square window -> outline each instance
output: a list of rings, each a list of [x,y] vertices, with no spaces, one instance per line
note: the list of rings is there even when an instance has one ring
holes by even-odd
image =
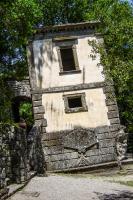
[[[66,113],[70,113],[81,112],[88,111],[88,109],[86,103],[85,97],[85,93],[75,93],[77,94],[73,94],[63,95],[65,107],[65,111]]]
[[[76,96],[78,97],[68,97],[68,104],[69,108],[72,108],[83,107],[82,104],[81,96]]]

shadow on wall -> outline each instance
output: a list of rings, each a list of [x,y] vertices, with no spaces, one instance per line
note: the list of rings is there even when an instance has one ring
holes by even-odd
[[[99,199],[100,200],[133,200],[133,192],[127,191],[122,191],[116,194],[107,194],[95,193],[98,195]]]
[[[57,62],[57,60],[54,54],[54,53],[53,49],[54,45],[51,41],[51,40],[49,41],[48,42],[41,45],[40,48],[40,57],[38,57],[38,66],[37,64],[38,73],[39,87],[42,88],[43,76],[42,69],[43,65],[44,67],[49,68],[50,72],[51,71],[51,67],[53,62]],[[47,56],[44,57],[45,53]]]

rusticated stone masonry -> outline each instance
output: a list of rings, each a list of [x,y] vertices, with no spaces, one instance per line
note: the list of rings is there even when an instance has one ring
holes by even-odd
[[[106,105],[108,109],[108,119],[110,120],[110,124],[113,125],[120,125],[119,113],[116,99],[113,85],[113,82],[107,82],[106,80],[103,90],[106,97]]]
[[[12,80],[8,81],[8,83],[10,87],[13,92],[15,97],[20,96],[20,97],[23,96],[30,98],[31,98],[30,85],[29,81],[29,77],[27,77],[27,78],[21,81]]]
[[[38,92],[37,92],[33,94],[32,95],[33,110],[35,123],[41,123],[42,129],[42,136],[45,132],[46,134],[46,130],[45,127],[47,126],[47,122],[44,116],[45,112],[44,108],[42,104],[42,94],[38,94]]]
[[[30,177],[30,170],[37,172],[39,174],[44,174],[45,172],[45,163],[44,156],[41,143],[41,124],[36,123],[33,127],[27,137],[27,135],[26,130],[21,128],[15,127],[8,124],[0,124],[0,199],[2,199],[6,197],[8,192],[7,187],[8,184],[13,183],[21,183],[27,181]]]
[[[0,186],[1,188],[12,182],[20,183],[26,180],[27,180],[27,169],[26,171],[27,165],[27,147],[26,130],[20,128],[14,127],[10,125],[6,124],[1,124],[0,127],[0,140],[1,138],[0,146],[0,155],[1,159],[0,166],[0,175],[1,173],[0,181],[1,185]]]
[[[115,138],[117,133],[119,129],[119,125],[112,125],[110,126],[105,126],[99,127],[92,129],[84,129],[79,127],[72,129],[74,130],[69,130],[57,132],[43,134],[42,141],[45,158],[47,169],[49,171],[66,171],[85,168],[91,166],[101,163],[104,163],[117,160],[116,150],[115,145],[116,147],[116,142]]]

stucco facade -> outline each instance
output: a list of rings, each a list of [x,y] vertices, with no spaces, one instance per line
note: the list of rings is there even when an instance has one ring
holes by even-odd
[[[45,117],[47,120],[47,124],[46,131],[49,132],[60,131],[65,130],[72,129],[76,126],[80,126],[84,128],[94,127],[92,128],[94,128],[98,126],[109,125],[110,123],[107,114],[108,110],[105,103],[105,95],[100,87],[99,89],[87,90],[82,90],[67,92],[61,93],[63,92],[57,93],[47,94],[43,94],[42,99],[43,104],[45,108]],[[67,113],[64,112],[65,109],[63,97],[64,94],[74,94],[83,93],[81,92],[85,92],[86,96],[86,101],[88,109],[88,111],[87,112]]]
[[[98,54],[92,57],[93,51],[92,47],[88,41],[96,40],[98,42],[102,42],[102,37],[95,33],[95,28],[100,24],[97,22],[88,22],[86,23],[72,24],[49,27],[39,30],[28,47],[28,56],[30,80],[33,105],[34,115],[35,121],[42,121],[42,131],[43,129],[42,141],[46,162],[47,170],[51,171],[60,170],[66,170],[84,167],[100,163],[116,160],[115,143],[115,135],[118,130],[120,125],[119,116],[117,105],[115,98],[110,98],[110,94],[114,94],[112,82],[108,83],[107,82],[103,72],[104,71],[103,66],[100,65],[100,55]],[[67,64],[72,65],[72,62],[75,68],[70,68]],[[82,140],[82,144],[78,141]]]
[[[77,36],[76,41],[77,41],[76,48],[77,55],[79,64],[79,68],[82,72],[75,74],[63,75],[59,75],[60,69],[59,64],[59,60],[57,52],[57,48],[58,44],[56,43],[51,39],[38,40],[33,42],[33,50],[34,56],[35,70],[37,83],[37,87],[42,88],[57,87],[61,86],[60,87],[68,85],[73,85],[85,83],[101,82],[104,81],[104,76],[102,73],[103,67],[96,64],[100,63],[100,57],[97,53],[95,60],[91,57],[92,51],[92,47],[88,44],[88,40],[94,40],[98,41],[98,38],[95,36],[81,35],[83,36]]]

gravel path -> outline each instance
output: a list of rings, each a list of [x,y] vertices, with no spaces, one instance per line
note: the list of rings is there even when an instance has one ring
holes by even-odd
[[[129,187],[124,185],[121,185],[117,183],[113,183],[108,181],[101,177],[102,178],[95,178],[78,176],[56,175],[52,174],[47,177],[34,177],[25,188],[21,191],[17,193],[9,199],[12,200],[118,200],[125,200],[123,199],[129,200],[133,200],[133,187]]]

